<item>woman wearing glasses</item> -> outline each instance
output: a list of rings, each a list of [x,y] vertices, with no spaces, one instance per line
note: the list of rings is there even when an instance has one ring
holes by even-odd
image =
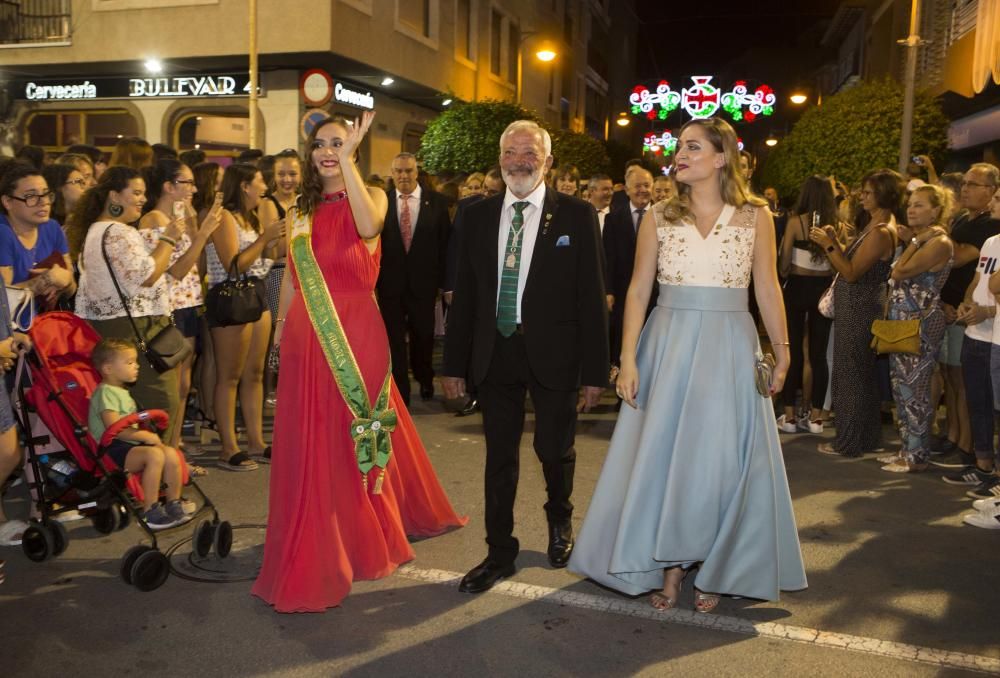
[[[57,163],[45,167],[42,171],[43,176],[47,184],[55,192],[51,210],[51,218],[57,222],[65,228],[66,220],[85,191],[88,187],[86,179],[80,170],[72,164]]]
[[[72,296],[76,290],[66,237],[59,223],[50,217],[55,194],[49,187],[41,172],[33,167],[16,162],[4,174],[0,184],[0,205],[3,213],[0,217],[0,270],[5,284],[29,288],[41,304],[50,307],[62,296]]]
[[[182,206],[181,234],[173,248],[166,276],[174,323],[183,334],[192,348],[192,353],[179,367],[179,417],[183,419],[187,397],[190,390],[192,369],[195,358],[196,339],[200,330],[199,311],[203,303],[201,279],[198,267],[198,261],[212,234],[218,226],[220,206],[206,212],[200,224],[192,206],[192,197],[197,191],[192,170],[178,160],[163,159],[147,171],[147,209],[138,226],[150,251],[155,249],[169,224],[178,219],[178,209]],[[169,446],[181,448],[181,427],[174,427],[174,437],[166,441]]]

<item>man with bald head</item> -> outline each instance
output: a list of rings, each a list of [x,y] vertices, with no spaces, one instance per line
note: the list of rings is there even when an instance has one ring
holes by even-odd
[[[629,200],[626,207],[613,209],[606,219],[603,234],[603,240],[607,269],[607,302],[610,313],[610,359],[613,364],[618,365],[621,346],[625,299],[631,279],[636,250],[636,236],[639,224],[651,208],[653,185],[652,173],[640,166],[632,166],[627,174],[625,192]],[[649,311],[655,304],[656,294],[651,297]]]

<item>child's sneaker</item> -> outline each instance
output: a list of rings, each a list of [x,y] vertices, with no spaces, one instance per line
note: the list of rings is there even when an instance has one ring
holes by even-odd
[[[143,517],[145,521],[151,530],[156,531],[168,529],[174,527],[183,522],[171,516],[161,504],[158,503],[153,505],[150,509],[146,511]]]
[[[184,505],[181,500],[176,500],[167,503],[165,510],[167,516],[171,519],[176,521],[175,524],[181,524],[187,522],[191,519],[189,515],[185,510]]]

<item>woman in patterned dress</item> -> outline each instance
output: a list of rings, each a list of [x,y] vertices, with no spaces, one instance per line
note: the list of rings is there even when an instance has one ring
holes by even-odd
[[[909,243],[894,265],[891,273],[889,318],[895,320],[920,319],[920,354],[893,353],[890,357],[893,393],[897,409],[902,446],[898,453],[882,460],[886,462],[882,470],[899,473],[916,472],[927,470],[930,454],[929,437],[933,414],[931,402],[931,380],[945,330],[945,317],[940,305],[941,289],[952,267],[954,246],[942,224],[950,213],[952,198],[947,190],[935,185],[926,184],[918,188],[910,195],[907,213],[908,226],[900,226],[901,240]]]
[[[790,361],[782,294],[777,280],[775,234],[770,212],[748,189],[740,169],[736,133],[724,120],[693,120],[683,128],[675,158],[678,195],[647,212],[639,227],[636,262],[626,300],[620,373],[615,389],[629,407],[622,408],[600,477],[569,563],[569,569],[631,596],[655,590],[650,603],[660,611],[676,607],[684,574],[696,568],[695,609],[708,613],[718,605],[721,593],[776,601],[780,590],[798,590],[807,586],[770,396],[781,390]],[[755,280],[755,295],[778,358],[768,394],[757,391],[754,363],[760,351],[756,327],[748,311],[748,285]],[[658,303],[642,327],[654,280],[659,283]]]
[[[884,168],[865,177],[861,195],[863,208],[870,216],[867,226],[846,250],[840,245],[833,225],[810,228],[810,238],[824,249],[837,275],[834,290],[834,361],[831,381],[832,385],[833,408],[837,413],[835,442],[819,444],[818,452],[855,458],[882,448],[880,401],[875,354],[870,348],[872,322],[883,313],[884,289],[888,279],[898,237],[895,213],[901,207],[904,185],[899,173]]]

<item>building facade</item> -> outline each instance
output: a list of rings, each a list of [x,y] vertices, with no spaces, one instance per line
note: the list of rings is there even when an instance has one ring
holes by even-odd
[[[621,38],[613,48],[609,37],[622,33],[616,14],[634,23],[631,0],[354,0],[257,0],[259,146],[269,153],[300,147],[311,124],[328,112],[351,118],[372,107],[378,112],[375,124],[361,151],[363,171],[387,174],[392,157],[401,150],[416,151],[428,121],[455,102],[487,99],[516,100],[537,111],[550,125],[607,136],[608,102],[624,84],[612,79],[634,62],[634,29],[629,53],[619,54]],[[72,143],[91,143],[109,150],[119,136],[138,136],[183,150],[197,147],[216,157],[230,157],[249,146],[248,0],[11,0],[0,4],[0,80],[6,92],[0,104],[0,153],[30,142],[56,154]],[[556,59],[544,64],[533,55],[543,48],[555,51]],[[163,67],[161,72],[150,71],[153,59]]]

